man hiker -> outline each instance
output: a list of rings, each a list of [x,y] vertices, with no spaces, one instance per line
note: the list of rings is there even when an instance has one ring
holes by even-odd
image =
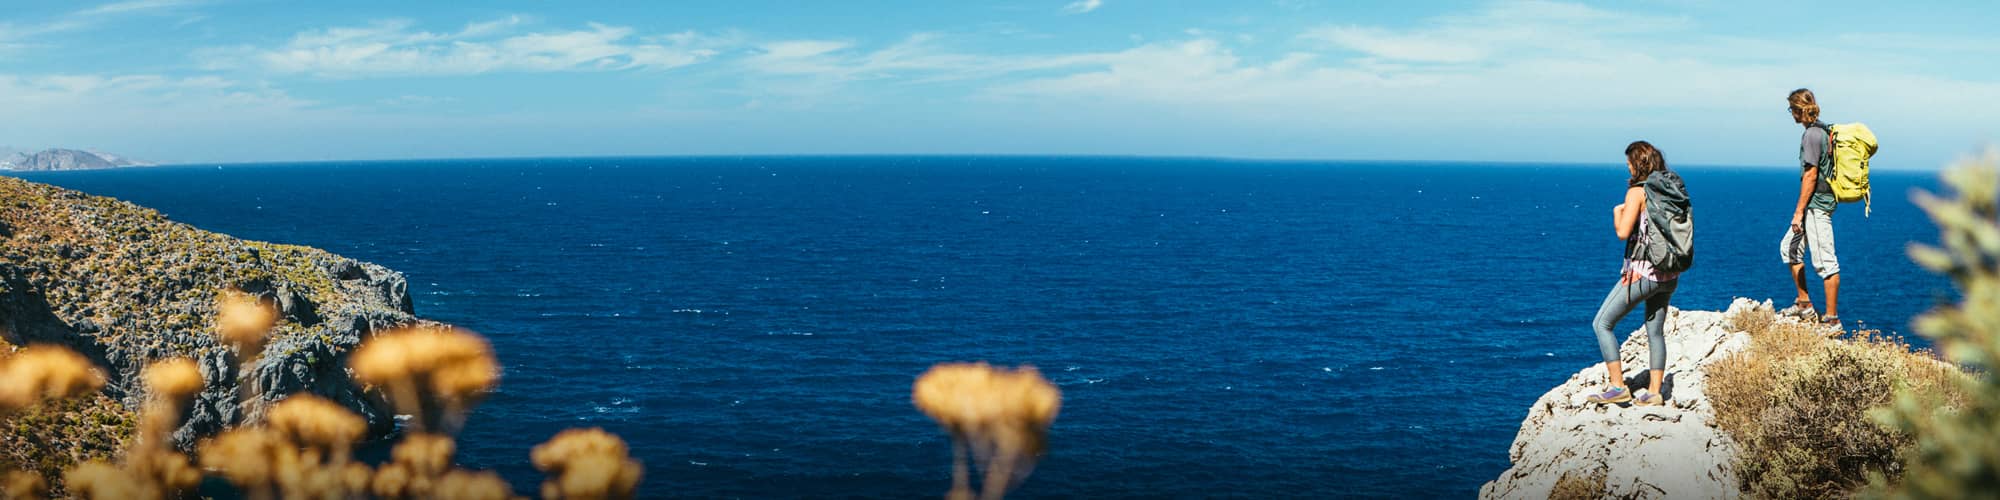
[[[1794,121],[1803,126],[1799,157],[1802,167],[1798,200],[1793,212],[1789,228],[1781,240],[1781,258],[1789,267],[1797,292],[1794,304],[1781,312],[1809,319],[1816,314],[1804,273],[1804,256],[1809,253],[1814,270],[1824,282],[1826,297],[1825,314],[1819,318],[1823,324],[1837,328],[1841,327],[1838,315],[1839,264],[1835,250],[1831,216],[1837,205],[1836,197],[1825,177],[1830,172],[1832,152],[1826,124],[1819,122],[1820,108],[1811,90],[1802,88],[1793,91],[1788,95],[1789,110]]]

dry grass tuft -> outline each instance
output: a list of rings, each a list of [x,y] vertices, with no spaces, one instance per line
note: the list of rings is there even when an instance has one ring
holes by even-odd
[[[1777,317],[1775,311],[1760,307],[1742,310],[1730,315],[1728,319],[1733,330],[1747,333],[1755,337],[1763,334],[1776,323]]]
[[[940,424],[952,436],[954,444],[954,485],[948,497],[971,497],[966,456],[968,449],[986,473],[980,491],[983,498],[999,498],[1023,479],[1046,449],[1047,431],[1060,408],[1060,392],[1030,366],[1013,370],[996,369],[984,363],[947,363],[934,366],[918,378],[912,388],[912,399],[915,406]]]

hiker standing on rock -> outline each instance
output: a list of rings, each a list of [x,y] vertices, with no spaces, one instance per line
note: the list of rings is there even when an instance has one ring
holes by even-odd
[[[1839,264],[1835,249],[1831,216],[1837,206],[1836,196],[1827,177],[1832,167],[1833,152],[1828,125],[1820,121],[1820,108],[1811,90],[1802,88],[1793,91],[1788,95],[1789,111],[1794,121],[1804,127],[1799,156],[1802,167],[1798,200],[1788,230],[1780,241],[1781,259],[1788,265],[1796,290],[1795,303],[1780,313],[1806,318],[1817,314],[1808,290],[1804,269],[1804,256],[1810,248],[1811,263],[1824,284],[1826,299],[1826,308],[1821,320],[1824,324],[1837,328],[1841,327],[1838,314]]]
[[[1660,391],[1666,368],[1665,331],[1669,301],[1677,285],[1679,275],[1692,265],[1692,225],[1691,208],[1683,180],[1669,169],[1661,152],[1645,140],[1630,143],[1625,151],[1630,176],[1624,202],[1613,209],[1615,234],[1627,243],[1620,279],[1605,299],[1592,324],[1608,374],[1610,386],[1588,397],[1588,402],[1604,404],[1631,402],[1646,406],[1663,404],[1664,399]],[[1626,386],[1618,350],[1619,342],[1613,330],[1618,320],[1643,303],[1646,329],[1648,337],[1650,377],[1648,391],[1635,397]]]

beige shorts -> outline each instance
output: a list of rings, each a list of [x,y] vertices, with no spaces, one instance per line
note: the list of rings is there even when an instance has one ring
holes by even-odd
[[[1829,212],[1816,209],[1806,209],[1802,227],[1798,232],[1788,229],[1780,243],[1781,259],[1788,264],[1800,264],[1809,247],[1811,263],[1819,276],[1823,279],[1836,275],[1840,271],[1834,243],[1834,239]]]

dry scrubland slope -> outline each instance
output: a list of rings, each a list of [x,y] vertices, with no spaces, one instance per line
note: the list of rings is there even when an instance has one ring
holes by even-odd
[[[206,383],[192,403],[186,423],[173,433],[176,447],[189,450],[197,439],[262,412],[266,405],[298,391],[315,393],[362,415],[375,434],[391,428],[393,416],[346,377],[343,358],[371,331],[415,322],[403,276],[380,266],[305,247],[240,240],[167,220],[159,212],[130,203],[0,176],[0,331],[0,339],[10,344],[50,343],[84,354],[107,373],[108,383],[101,396],[7,418],[0,460],[22,461],[24,467],[52,458],[31,456],[57,447],[69,461],[118,442],[131,432],[132,414],[140,405],[139,372],[152,361],[171,358],[195,359]],[[231,287],[264,296],[278,305],[283,315],[261,355],[243,374],[233,351],[220,343],[211,331],[219,291]],[[262,396],[238,405],[239,384]]]

